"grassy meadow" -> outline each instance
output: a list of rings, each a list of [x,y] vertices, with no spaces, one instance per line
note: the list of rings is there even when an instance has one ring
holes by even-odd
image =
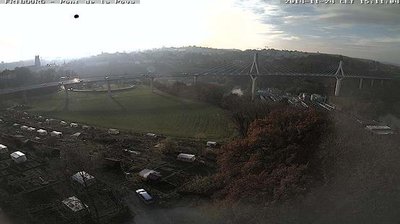
[[[129,130],[136,132],[152,132],[175,137],[210,138],[211,139],[222,139],[230,137],[234,134],[233,128],[231,123],[222,109],[211,105],[180,98],[161,93],[152,93],[148,87],[140,86],[135,89],[123,92],[113,93],[113,99],[109,98],[106,93],[81,93],[69,92],[69,98],[68,109],[65,109],[65,93],[62,91],[49,95],[31,98],[29,101],[30,111],[35,113],[66,120],[99,126]]]

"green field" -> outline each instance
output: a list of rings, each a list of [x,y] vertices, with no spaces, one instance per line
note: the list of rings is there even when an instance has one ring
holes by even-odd
[[[196,102],[159,93],[151,93],[150,88],[141,86],[136,89],[113,94],[114,100],[110,99],[105,93],[70,93],[68,110],[64,110],[65,104],[65,96],[63,91],[50,95],[33,98],[29,100],[32,112],[56,118],[99,126],[129,130],[136,132],[151,132],[163,134],[176,137],[188,137],[218,139],[222,139],[232,136],[234,132],[231,124],[224,111],[214,106],[204,103]]]

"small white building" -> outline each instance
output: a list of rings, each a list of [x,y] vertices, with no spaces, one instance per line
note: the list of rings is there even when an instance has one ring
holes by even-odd
[[[389,135],[394,133],[392,129],[389,126],[385,125],[370,125],[366,126],[366,129],[376,134],[381,135]]]
[[[71,177],[72,179],[73,180],[77,182],[83,186],[90,186],[94,184],[95,182],[95,178],[86,172],[85,171],[81,171],[79,172],[78,172]]]
[[[84,125],[83,124],[82,129],[86,130],[90,129],[90,126]]]
[[[14,123],[13,126],[14,127],[18,127],[20,125],[18,123]]]
[[[42,129],[40,129],[36,132],[41,136],[46,136],[47,135],[47,131]]]
[[[32,132],[33,132],[37,129],[33,127],[32,127],[28,127],[27,131]]]
[[[217,146],[217,142],[213,141],[207,141],[206,145],[208,146],[206,147],[216,147]]]
[[[147,133],[146,136],[155,138],[156,136],[157,138],[157,135],[153,133]]]
[[[28,131],[28,126],[26,126],[24,125],[19,128],[24,131]]]
[[[74,128],[78,128],[78,124],[76,123],[70,123],[70,127]]]
[[[79,132],[75,133],[70,136],[74,138],[79,138],[81,135],[81,133]]]
[[[62,201],[62,203],[68,207],[68,208],[74,212],[79,212],[85,209],[87,206],[82,203],[76,196],[72,196],[74,197],[70,197]]]
[[[118,129],[109,129],[108,132],[109,134],[114,135],[118,135],[120,133]]]
[[[153,170],[147,169],[143,169],[143,170],[139,172],[139,176],[146,180],[150,180],[155,181],[160,179],[161,178],[161,174],[158,172]]]
[[[45,122],[46,124],[50,124],[54,122],[56,120],[49,118],[51,119],[46,119]]]
[[[0,144],[0,154],[7,153],[8,153],[8,147],[2,144]]]
[[[17,163],[22,163],[27,161],[27,158],[25,154],[19,151],[15,151],[17,152],[12,152],[14,153],[10,154],[12,160]]]
[[[65,126],[67,125],[67,122],[63,121],[60,121],[60,125]]]
[[[53,130],[50,134],[50,136],[60,138],[62,137],[62,132],[54,131]]]
[[[137,151],[125,149],[124,149],[121,151],[134,155],[140,155],[141,153]]]
[[[189,154],[181,153],[177,156],[177,160],[183,161],[186,162],[194,162],[196,160],[196,156],[192,154]]]

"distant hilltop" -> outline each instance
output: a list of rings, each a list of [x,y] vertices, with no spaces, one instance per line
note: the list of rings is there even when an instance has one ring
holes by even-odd
[[[74,71],[83,77],[88,76],[133,74],[138,74],[157,73],[163,75],[183,73],[192,73],[225,64],[231,64],[238,67],[249,65],[255,52],[259,53],[260,65],[266,67],[273,65],[289,68],[294,71],[305,72],[320,72],[329,68],[335,69],[341,59],[344,63],[346,72],[356,73],[360,73],[377,76],[384,75],[400,75],[400,67],[395,65],[387,64],[371,60],[355,58],[332,54],[314,53],[291,50],[261,49],[240,50],[234,49],[220,49],[192,46],[186,47],[167,47],[155,49],[130,52],[102,53],[98,55],[72,60],[65,64],[59,60],[60,63],[56,64],[70,70]],[[34,61],[24,61],[12,63],[1,63],[0,70],[9,69],[31,65],[34,65]],[[47,64],[42,61],[42,65]]]
[[[35,70],[39,69],[43,67],[55,66],[57,64],[56,62],[57,61],[47,61],[41,59],[39,55],[35,55],[33,60],[29,60],[14,62],[8,63],[0,62],[0,72],[6,70],[13,70],[18,67],[22,67],[32,69],[30,70]],[[58,64],[62,64],[64,62],[60,61],[58,61],[57,60]]]

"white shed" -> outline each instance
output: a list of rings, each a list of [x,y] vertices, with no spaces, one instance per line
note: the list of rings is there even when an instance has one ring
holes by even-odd
[[[82,129],[86,130],[90,129],[90,126],[84,125],[83,124]]]
[[[76,123],[70,123],[70,127],[74,128],[78,128],[78,124]]]
[[[90,186],[94,184],[95,182],[95,178],[86,172],[85,171],[81,171],[79,172],[78,172],[71,177],[73,180],[84,186]]]
[[[143,170],[139,172],[139,177],[140,175],[143,179],[148,180],[159,180],[161,178],[161,174],[158,172],[153,170],[147,169],[143,169]]]
[[[27,131],[32,132],[33,132],[37,129],[33,127],[32,127],[28,127]]]
[[[12,152],[14,153],[10,154],[12,160],[17,163],[22,163],[28,160],[27,159],[27,158],[25,154],[19,151],[15,151],[17,152]]]
[[[37,132],[38,134],[42,136],[46,136],[47,135],[47,131],[42,129],[39,129]]]
[[[79,138],[81,135],[81,133],[79,132],[75,133],[70,136],[74,138]]]
[[[60,137],[62,136],[62,132],[54,131],[53,131],[49,134],[53,137],[61,138]]]
[[[60,121],[60,125],[65,126],[67,125],[67,122],[63,121]]]
[[[74,212],[79,212],[85,209],[87,206],[82,203],[76,196],[72,196],[62,201],[63,204],[65,205]]]
[[[206,145],[208,146],[206,147],[216,147],[217,146],[217,142],[213,141],[207,141]]]
[[[155,137],[153,138],[157,137],[157,135],[153,133],[147,133],[146,136],[151,137]]]
[[[109,129],[108,132],[109,134],[114,135],[118,135],[120,133],[118,129]]]
[[[389,135],[394,133],[394,132],[389,126],[385,125],[369,125],[365,127],[367,128],[366,129],[376,134],[381,135]]]
[[[14,127],[18,127],[20,125],[18,123],[14,123],[13,126]]]
[[[23,125],[23,126],[20,127],[21,130],[26,131],[28,130],[28,126]]]
[[[50,124],[56,120],[49,118],[51,119],[47,119],[46,118],[45,123]]]
[[[186,162],[194,162],[196,160],[196,156],[192,154],[189,154],[181,153],[177,156],[177,160],[183,161]]]
[[[8,147],[2,144],[0,144],[0,153],[2,154],[3,153],[7,153],[8,151]]]

